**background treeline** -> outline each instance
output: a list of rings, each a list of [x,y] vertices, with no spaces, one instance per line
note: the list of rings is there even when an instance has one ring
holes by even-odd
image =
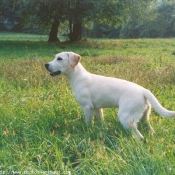
[[[13,31],[45,34],[49,34],[49,41],[60,41],[56,34],[63,35],[72,41],[77,41],[87,37],[94,38],[138,38],[175,37],[175,0],[153,0],[155,1],[147,0],[107,0],[109,1],[101,0],[45,0],[46,1],[40,0],[0,0],[0,30],[9,30]]]
[[[109,26],[103,24],[99,25],[94,25],[93,29],[87,30],[86,34],[90,37],[101,38],[156,38],[175,37],[175,0],[174,2],[166,1],[162,1],[164,2],[159,2],[155,3],[155,2],[148,3],[149,5],[145,7],[144,12],[143,10],[141,16],[139,16],[134,12],[130,14],[130,19],[121,26],[116,28],[115,26],[111,27],[107,27]]]

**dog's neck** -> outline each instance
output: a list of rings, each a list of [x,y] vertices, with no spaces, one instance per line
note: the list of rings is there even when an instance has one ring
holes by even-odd
[[[82,72],[80,73],[85,75],[84,76],[88,73],[85,68],[84,68],[80,62],[74,67],[74,68],[68,71],[65,75],[68,80],[68,81],[70,84],[72,88],[74,86],[72,85],[80,79],[79,77],[79,73]],[[82,75],[80,76],[83,77]]]

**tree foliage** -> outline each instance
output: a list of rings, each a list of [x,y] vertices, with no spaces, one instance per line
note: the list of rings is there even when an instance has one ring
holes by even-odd
[[[0,3],[0,19],[4,21],[5,21],[6,28],[11,29],[11,28],[15,28],[16,30],[24,26],[27,22],[26,20],[28,15],[30,14],[26,13],[25,9],[27,5],[27,3],[22,1],[23,0],[13,0],[15,1],[9,0],[1,0]],[[25,17],[25,18],[23,17],[24,15]]]
[[[123,27],[120,32],[120,37],[125,38],[138,38],[149,37],[153,38],[160,37],[174,37],[175,35],[175,2],[173,1],[163,1],[160,3],[150,3],[149,6],[145,7],[144,11],[142,12],[142,16],[131,15],[131,20],[123,26]]]
[[[65,24],[66,26],[63,30],[68,32],[68,36],[71,41],[76,41],[81,40],[82,36],[85,34],[90,37],[107,37],[111,38],[116,37],[127,38],[150,37],[169,37],[175,35],[175,2],[166,0],[153,1],[149,0],[95,0],[38,0],[0,0],[0,20],[3,21],[7,28],[21,29],[25,27],[46,29],[44,30],[49,32],[49,41],[56,42],[54,41],[59,41],[57,35],[60,25]]]
[[[82,27],[86,24],[90,22],[96,24],[105,24],[109,26],[118,26],[122,24],[126,19],[129,15],[130,7],[133,2],[137,2],[138,0],[133,1],[127,0],[96,0],[98,1],[90,0],[44,0],[46,1],[40,0],[12,0],[14,1],[8,0],[2,0],[2,7],[9,9],[11,13],[14,13],[15,18],[20,18],[21,20],[20,24],[27,22],[27,25],[32,24],[36,26],[41,26],[46,28],[50,25],[50,41],[58,41],[56,34],[58,30],[59,24],[69,20],[69,36],[70,40],[74,41],[82,39]],[[1,15],[8,17],[9,20],[11,16],[4,13]],[[17,9],[18,8],[19,13],[13,9]],[[51,35],[54,34],[52,39]]]

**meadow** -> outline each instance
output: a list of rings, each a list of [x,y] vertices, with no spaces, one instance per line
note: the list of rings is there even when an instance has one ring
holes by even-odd
[[[153,137],[145,128],[141,122],[138,127],[145,138],[144,142],[135,138],[127,131],[121,125],[117,117],[117,109],[104,109],[105,124],[101,124],[94,120],[94,124],[90,126],[86,125],[83,113],[73,96],[69,85],[64,76],[50,77],[44,66],[45,63],[53,59],[56,53],[64,51],[73,51],[81,55],[81,62],[88,71],[107,76],[122,78],[139,84],[151,90],[163,106],[171,110],[175,110],[175,39],[149,39],[107,40],[89,39],[74,43],[63,42],[61,43],[48,43],[46,36],[23,34],[17,34],[1,32],[0,35],[0,174],[39,174],[99,175],[175,175],[175,120],[164,118],[152,110],[150,121],[156,133]]]

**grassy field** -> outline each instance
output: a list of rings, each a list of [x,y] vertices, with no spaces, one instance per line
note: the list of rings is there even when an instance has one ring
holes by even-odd
[[[175,110],[175,39],[154,39],[120,40],[94,40],[90,39],[76,43],[46,43],[47,37],[43,36],[18,34],[0,33],[0,174],[57,174],[61,175],[65,174],[80,175],[175,175],[175,119],[166,119],[160,116],[153,111],[151,117],[151,123],[156,132],[153,137],[149,134],[142,124],[140,124],[140,129],[146,140],[141,141],[132,137],[128,131],[124,130],[116,116],[117,109],[104,109],[105,123],[103,126],[95,120],[94,126],[87,126],[85,122],[83,113],[73,97],[70,87],[66,80],[63,76],[55,77],[50,77],[49,73],[45,70],[44,64],[48,61],[52,60],[55,54],[62,51],[74,51],[82,56],[81,62],[88,71],[104,75],[126,79],[137,83],[151,90],[162,104],[168,109]]]

